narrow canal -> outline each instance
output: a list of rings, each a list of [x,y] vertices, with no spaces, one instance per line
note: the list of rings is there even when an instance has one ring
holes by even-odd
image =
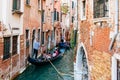
[[[68,50],[70,51],[66,51],[63,57],[59,59],[58,59],[55,61],[53,63],[60,73],[60,76],[55,70],[51,64],[49,64],[42,66],[36,66],[32,65],[28,67],[25,71],[16,78],[13,80],[74,80],[73,69],[73,50]]]

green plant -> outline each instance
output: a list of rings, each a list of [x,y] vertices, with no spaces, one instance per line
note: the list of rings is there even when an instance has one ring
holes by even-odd
[[[75,41],[74,36],[74,29],[71,34],[71,41],[70,39],[71,48],[74,48],[75,44],[74,46],[74,39]]]
[[[62,12],[66,14],[68,11],[68,6],[61,6],[61,8]]]

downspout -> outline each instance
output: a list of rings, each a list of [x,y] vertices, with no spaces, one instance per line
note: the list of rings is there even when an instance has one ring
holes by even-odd
[[[11,42],[10,48],[11,46],[10,51],[10,80],[12,77],[12,45],[13,41],[12,43],[13,35],[13,33],[11,25],[9,23],[9,27],[11,32],[11,36],[10,41],[11,39],[10,44]]]
[[[117,35],[119,31],[118,26],[119,28],[119,22],[118,24],[119,18],[119,0],[116,0],[115,5],[115,28],[114,35],[110,43],[109,50],[112,50],[113,46],[114,43]]]
[[[42,52],[42,44],[43,32],[43,24],[42,20],[43,20],[42,16],[43,12],[43,0],[39,0],[41,1],[41,41],[40,50],[41,48],[40,52]]]
[[[52,0],[52,5],[53,3],[52,9],[53,7],[52,18],[52,34],[51,37],[52,35],[52,40],[50,41],[54,42],[54,0]]]
[[[76,36],[75,41],[76,39],[75,44],[76,47],[77,45],[76,46],[77,42],[78,32],[78,0],[77,1],[77,27],[76,32]]]

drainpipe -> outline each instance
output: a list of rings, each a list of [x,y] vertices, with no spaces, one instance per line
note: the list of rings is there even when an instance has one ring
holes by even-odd
[[[43,32],[43,24],[42,20],[43,8],[43,0],[39,0],[41,1],[41,41],[40,50],[41,48],[40,52],[42,52],[42,44]]]
[[[51,37],[52,35],[52,40],[50,41],[54,42],[53,38],[54,40],[54,0],[52,0],[52,5],[53,3],[52,9],[53,7],[52,16],[52,34]]]
[[[11,25],[9,23],[9,27],[11,32],[11,39],[10,37],[11,42],[10,40],[11,45],[10,48],[11,46],[10,51],[10,80],[12,77],[12,45],[13,41],[12,43],[13,35],[13,33]]]
[[[110,43],[109,50],[112,50],[113,45],[115,41],[117,35],[119,31],[118,26],[119,28],[119,22],[118,24],[119,18],[119,0],[116,0],[115,3],[115,28],[114,35],[111,42]]]
[[[77,43],[78,31],[78,0],[77,1],[77,11],[76,9],[77,13],[77,17],[76,15],[77,19],[77,25],[76,34],[75,32],[76,36],[75,41],[76,39],[75,43],[75,47]]]

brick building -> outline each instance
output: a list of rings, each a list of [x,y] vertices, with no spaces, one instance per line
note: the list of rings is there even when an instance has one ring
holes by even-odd
[[[24,51],[24,41],[23,28],[22,30],[23,26],[23,18],[24,6],[24,2],[25,1],[21,0],[21,2],[13,0],[8,0],[10,1],[5,0],[1,0],[0,3],[0,30],[1,28],[0,33],[0,79],[4,79],[3,80],[12,78],[15,74],[19,71],[22,64],[21,64],[20,60],[22,60],[21,55]],[[17,5],[19,6],[16,6],[17,2],[22,3]]]
[[[53,0],[55,1],[51,0],[43,0],[41,4],[42,4],[42,16],[41,31],[41,40],[42,48],[41,46],[43,52],[44,50],[53,48],[60,40],[61,38],[61,29],[60,18],[61,14],[60,16],[61,12],[60,14],[61,11],[60,6],[61,1],[59,0]]]
[[[40,55],[40,52],[51,48],[55,46],[60,40],[61,33],[60,14],[60,0],[54,0],[56,1],[50,0],[8,0],[10,1],[5,0],[1,0],[0,3],[0,79],[6,80],[10,79],[14,77],[18,74],[22,72],[26,67],[27,63],[27,59],[28,55],[31,55],[33,51],[33,45],[32,45],[35,38],[38,38],[41,44],[41,49],[40,47],[39,53]],[[55,42],[57,43],[54,43]]]
[[[78,21],[78,39],[77,44],[78,42],[77,49],[75,64],[75,68],[74,66],[75,72],[75,80],[119,80],[120,76],[120,44],[120,25],[119,27],[120,21],[119,22],[120,16],[119,17],[120,4],[119,6],[120,1],[118,0],[78,0]]]

